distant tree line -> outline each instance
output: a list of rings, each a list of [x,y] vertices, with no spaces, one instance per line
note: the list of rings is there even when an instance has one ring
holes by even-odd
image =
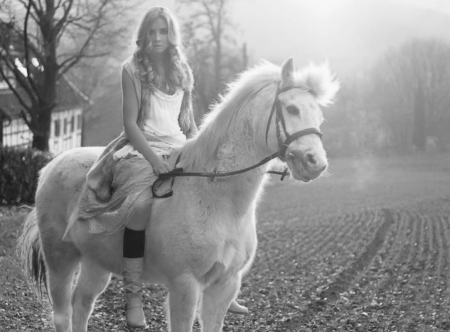
[[[348,78],[341,78],[342,86],[333,110],[327,112],[326,130],[331,138],[330,143],[332,152],[348,154],[371,152],[376,153],[406,152],[431,150],[450,151],[450,43],[436,39],[416,39],[387,51],[371,69]]]
[[[55,106],[55,84],[62,75],[67,75],[90,97],[97,95],[98,100],[111,100],[111,95],[120,94],[120,62],[129,48],[130,21],[137,22],[136,18],[125,14],[142,0],[124,1],[101,0],[92,2],[81,0],[42,1],[30,0],[0,0],[1,9],[0,74],[4,82],[15,81],[17,87],[14,92],[23,108],[22,116],[34,134],[33,147],[42,150],[48,149],[50,112]],[[349,77],[340,77],[342,88],[332,109],[326,111],[327,121],[324,125],[326,145],[331,152],[340,154],[405,152],[431,150],[450,151],[450,43],[437,39],[416,39],[387,51],[370,70],[358,72]],[[186,49],[195,77],[194,106],[198,122],[224,91],[227,83],[235,79],[238,73],[245,69],[248,61],[244,45],[239,45],[232,35],[236,29],[229,16],[231,0],[177,0],[179,7]],[[102,112],[101,101],[92,108],[104,118],[120,112],[120,101],[115,99],[114,105],[102,106],[108,111]],[[91,120],[100,121],[99,115],[87,114]],[[13,73],[12,77],[6,76],[6,67]]]
[[[229,12],[230,0],[178,0],[181,10],[188,10],[188,16],[183,19],[182,31],[183,31],[186,49],[194,72],[195,84],[195,107],[196,117],[199,121],[204,114],[209,112],[210,106],[218,100],[218,96],[224,92],[227,83],[236,79],[237,74],[245,69],[248,63],[245,45],[238,45],[237,41],[232,37],[232,33],[236,28],[230,18]]]

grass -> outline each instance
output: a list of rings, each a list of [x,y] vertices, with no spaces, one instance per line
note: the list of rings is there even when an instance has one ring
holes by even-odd
[[[402,157],[330,160],[330,177],[322,178],[306,185],[290,185],[273,181],[258,209],[258,249],[252,269],[244,278],[239,299],[251,311],[245,318],[227,315],[223,331],[450,331],[450,320],[446,315],[450,310],[450,292],[447,281],[450,276],[450,155],[416,155]],[[2,331],[51,331],[50,308],[47,300],[39,302],[24,280],[14,253],[15,241],[20,231],[26,209],[1,207],[0,212],[0,299],[0,326]],[[111,284],[98,300],[88,331],[127,331],[124,320],[121,281],[113,278]],[[151,285],[145,289],[146,313],[149,326],[146,331],[166,331],[163,303],[166,292],[163,286]]]

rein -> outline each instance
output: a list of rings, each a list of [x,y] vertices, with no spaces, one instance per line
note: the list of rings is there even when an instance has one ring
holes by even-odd
[[[296,139],[300,137],[312,134],[315,134],[322,138],[322,133],[317,129],[313,127],[298,131],[291,135],[287,132],[285,120],[281,108],[281,103],[278,97],[282,93],[292,89],[290,88],[281,89],[278,87],[271,110],[266,129],[266,145],[268,145],[268,134],[274,113],[275,115],[276,134],[279,148],[278,151],[270,155],[253,165],[243,169],[227,172],[184,172],[182,168],[175,168],[171,171],[166,173],[161,173],[158,178],[154,183],[152,187],[152,192],[155,198],[164,198],[172,196],[173,192],[171,188],[167,193],[160,195],[156,194],[156,192],[161,185],[168,179],[172,179],[171,187],[172,189],[175,177],[185,176],[204,177],[212,178],[213,181],[216,177],[225,177],[240,174],[256,168],[268,162],[273,159],[278,157],[280,160],[285,161],[285,154],[289,145]],[[275,171],[269,171],[266,173],[281,175],[280,181],[283,181],[286,176],[290,175],[287,167],[283,172]],[[282,140],[279,125],[280,121],[286,138],[284,142]],[[181,156],[181,152],[177,158],[175,165],[177,165]]]

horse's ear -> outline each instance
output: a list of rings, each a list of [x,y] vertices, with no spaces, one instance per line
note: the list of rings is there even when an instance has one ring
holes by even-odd
[[[294,85],[294,73],[295,71],[293,58],[288,58],[290,59],[286,60],[282,66],[281,77],[281,85],[280,87],[281,89],[289,87],[293,85]]]

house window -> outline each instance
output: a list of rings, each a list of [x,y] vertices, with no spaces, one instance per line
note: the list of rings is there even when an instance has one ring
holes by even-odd
[[[82,126],[82,116],[83,115],[79,114],[77,116],[77,129],[80,130]]]
[[[64,135],[68,134],[67,133],[67,131],[68,123],[67,118],[65,118],[64,121]]]
[[[74,132],[75,122],[75,118],[73,114],[71,118],[71,124],[70,122],[71,126],[71,130],[70,130],[72,134]]]
[[[55,137],[59,137],[60,135],[60,129],[61,131],[60,124],[60,120],[58,119],[54,121],[55,129]]]

